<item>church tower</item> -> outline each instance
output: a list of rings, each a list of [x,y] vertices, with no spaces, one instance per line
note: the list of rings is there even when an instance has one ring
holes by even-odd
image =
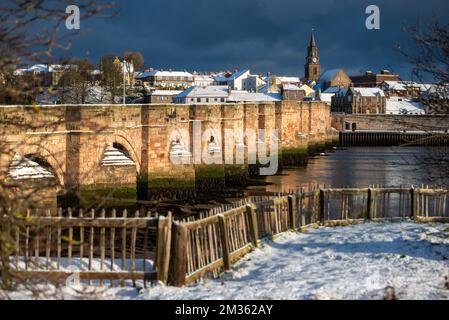
[[[319,80],[321,72],[321,67],[319,61],[318,50],[316,44],[315,35],[313,30],[312,32],[309,46],[307,50],[308,53],[306,58],[305,71],[305,76],[306,80],[314,81],[316,82]]]

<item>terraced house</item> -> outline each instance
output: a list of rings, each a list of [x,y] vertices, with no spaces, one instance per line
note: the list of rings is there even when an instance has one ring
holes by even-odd
[[[173,89],[185,89],[193,85],[194,81],[194,77],[191,73],[184,71],[167,71],[149,70],[137,76],[137,79],[150,86],[155,88],[166,89],[170,88]]]

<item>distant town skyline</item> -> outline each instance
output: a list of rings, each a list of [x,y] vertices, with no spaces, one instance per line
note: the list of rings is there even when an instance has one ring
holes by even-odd
[[[101,56],[109,53],[119,55],[126,51],[139,51],[144,55],[146,67],[195,71],[209,71],[243,69],[250,69],[255,73],[271,73],[295,76],[304,76],[304,65],[311,32],[314,28],[323,72],[329,69],[342,68],[350,75],[362,73],[369,69],[375,72],[386,68],[409,80],[412,68],[394,46],[399,45],[409,50],[413,50],[409,37],[402,29],[419,25],[424,26],[436,16],[449,10],[449,3],[441,0],[430,0],[426,2],[426,11],[421,10],[422,4],[419,0],[377,1],[381,14],[381,30],[367,30],[365,26],[365,8],[372,3],[364,0],[339,2],[330,0],[308,1],[279,0],[274,2],[266,0],[230,0],[226,1],[204,0],[154,0],[150,2],[138,0],[126,1],[118,0],[116,9],[118,16],[111,18],[97,18],[81,23],[81,36],[74,39],[70,54],[79,58],[88,58],[98,63]]]

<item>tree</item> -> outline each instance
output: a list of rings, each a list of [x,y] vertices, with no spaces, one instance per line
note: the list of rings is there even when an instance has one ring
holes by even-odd
[[[449,84],[449,24],[442,24],[436,19],[423,29],[416,26],[406,31],[409,33],[415,45],[416,49],[414,53],[407,52],[399,47],[399,49],[414,67],[413,74],[420,82],[430,79],[434,82],[434,86],[429,86],[423,96],[423,100],[431,112],[442,113],[449,113],[449,92],[448,88]]]
[[[3,138],[16,132],[43,131],[50,127],[56,127],[64,121],[64,114],[51,108],[43,109],[32,100],[38,88],[26,77],[17,77],[14,72],[20,65],[37,63],[49,66],[55,58],[56,54],[70,48],[70,38],[78,33],[72,31],[68,32],[64,25],[67,18],[66,7],[73,4],[73,0],[61,0],[57,1],[43,0],[1,0],[0,8],[0,104],[33,103],[33,108],[22,108],[19,115],[12,112],[2,110],[0,117],[0,183],[0,288],[10,289],[12,284],[20,284],[36,293],[39,289],[22,280],[18,275],[11,272],[9,256],[13,253],[22,249],[16,246],[16,232],[23,232],[23,222],[26,218],[24,214],[31,204],[39,205],[41,198],[37,198],[33,193],[23,191],[21,183],[16,181],[9,176],[10,168],[4,163],[11,163],[11,159],[15,160],[15,165],[20,165],[30,161],[46,167],[44,162],[27,160],[17,156],[15,143]],[[109,10],[113,6],[107,2],[100,4],[93,0],[78,0],[77,5],[80,9],[82,21],[101,14],[110,15]],[[29,139],[33,146],[45,146],[45,135]],[[31,225],[27,231],[33,233],[39,232],[39,227]],[[37,191],[42,190],[49,185],[43,182],[36,187]],[[0,291],[1,298],[5,291]]]
[[[62,103],[76,103],[85,104],[89,91],[88,89],[94,85],[94,79],[92,74],[95,69],[95,65],[89,60],[74,60],[66,67],[58,82],[59,89],[58,92]]]
[[[133,83],[134,79],[135,79],[136,71],[142,71],[144,64],[144,59],[141,53],[139,52],[125,52],[124,56],[124,60],[128,63],[125,64],[125,68],[128,74],[131,83]]]
[[[102,87],[110,94],[111,98],[111,103],[116,103],[116,97],[120,94],[119,90],[122,83],[123,76],[123,72],[121,66],[117,61],[117,56],[109,54],[102,57],[100,64],[100,69],[102,73]]]

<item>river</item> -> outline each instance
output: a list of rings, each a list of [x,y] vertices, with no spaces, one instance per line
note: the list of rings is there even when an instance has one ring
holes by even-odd
[[[371,185],[392,186],[410,185],[449,186],[449,147],[352,147],[345,149],[341,148],[310,159],[308,167],[286,169],[282,170],[279,175],[266,177],[265,181],[270,184],[264,187],[250,187],[249,190],[264,190],[270,192],[279,192],[298,188],[309,185],[324,184],[334,187],[363,187]]]

